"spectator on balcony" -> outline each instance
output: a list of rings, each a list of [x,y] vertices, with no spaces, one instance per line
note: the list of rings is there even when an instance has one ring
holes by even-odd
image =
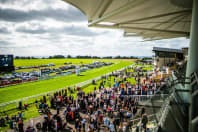
[[[143,114],[142,117],[142,122],[144,130],[146,130],[146,126],[148,122],[148,119],[147,114]]]

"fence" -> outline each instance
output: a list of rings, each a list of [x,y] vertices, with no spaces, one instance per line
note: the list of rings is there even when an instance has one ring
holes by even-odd
[[[155,100],[158,100],[166,98],[168,95],[169,94],[161,94],[157,95],[159,94],[149,95],[123,95],[117,94],[117,96],[125,97],[129,97],[132,98],[132,99],[137,101],[138,102],[145,101],[149,101],[153,98],[155,98]]]
[[[93,80],[97,81],[101,79],[101,76],[98,77],[94,78],[87,81],[82,82],[74,85],[68,86],[65,87],[65,88],[61,88],[53,91],[45,92],[47,93],[42,93],[40,94],[27,97],[12,101],[0,104],[0,112],[5,112],[5,110],[9,109],[13,109],[18,108],[19,101],[20,102],[22,102],[24,104],[29,104],[29,102],[34,102],[37,98],[37,101],[39,97],[46,96],[52,94],[56,92],[62,91],[63,90],[67,87],[71,87],[72,88],[77,87],[81,87],[92,83]],[[135,63],[131,65],[120,69],[115,71],[121,71],[127,68],[129,68],[134,67],[132,66],[136,64]],[[109,75],[113,72],[109,72],[109,73],[102,75],[102,76],[107,75]]]

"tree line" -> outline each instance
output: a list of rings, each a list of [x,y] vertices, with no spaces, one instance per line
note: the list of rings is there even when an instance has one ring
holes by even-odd
[[[79,55],[75,56],[67,55],[68,56],[60,55],[55,55],[53,56],[46,57],[42,57],[26,56],[15,56],[15,59],[59,59],[70,58],[85,59],[138,59],[138,57],[132,56],[119,56],[121,55],[115,56],[103,56],[105,57],[94,56],[84,55],[86,56]]]

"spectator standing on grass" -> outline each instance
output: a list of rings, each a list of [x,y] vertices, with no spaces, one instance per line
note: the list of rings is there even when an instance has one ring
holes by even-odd
[[[5,119],[2,117],[0,121],[0,127],[4,127],[5,125]]]
[[[76,132],[79,128],[79,119],[76,119],[75,122],[75,126]]]
[[[35,132],[35,129],[33,127],[29,126],[28,126],[25,131],[26,132]]]
[[[42,124],[42,129],[44,132],[47,131],[47,121],[46,118]]]
[[[66,109],[65,116],[72,120],[76,120],[78,117],[79,121],[80,122],[76,122],[76,131],[80,130],[82,126],[83,128],[83,132],[84,132],[89,128],[87,127],[85,128],[86,124],[90,126],[89,131],[97,130],[98,132],[99,128],[101,122],[101,125],[104,122],[108,128],[107,132],[108,131],[112,132],[116,131],[116,126],[120,121],[121,120],[126,119],[127,116],[129,118],[134,115],[131,112],[131,108],[133,109],[133,113],[137,113],[137,107],[133,105],[135,105],[135,99],[130,98],[126,97],[119,97],[119,98],[115,96],[115,100],[113,99],[114,93],[114,91],[116,95],[116,92],[114,88],[105,89],[104,87],[104,93],[102,89],[100,98],[96,99],[96,92],[91,93],[84,96],[84,95],[79,94],[77,95],[78,97],[76,101],[72,96],[68,96],[64,94],[63,93],[58,95],[58,91],[54,96],[54,104],[53,102],[51,103],[55,105],[55,107],[58,106],[57,110],[57,114],[54,119],[50,117],[50,112],[48,112],[48,119],[46,115],[46,118],[44,122],[45,124],[47,119],[47,126],[45,131],[57,131],[62,131],[62,120],[58,117],[59,109],[64,105],[62,99],[58,99],[62,97],[67,108],[69,109]],[[119,78],[121,81],[118,80],[120,85],[119,88],[123,87],[124,94],[126,94],[127,89],[129,88],[133,88],[136,86],[131,86],[131,84],[125,81],[128,77],[129,76],[125,76],[126,72],[125,74],[119,73]],[[110,121],[108,117],[104,117],[107,118],[106,124],[104,119],[103,121],[103,116],[102,111],[97,111],[99,107],[100,104],[100,108],[104,110],[104,112],[108,111],[105,115],[113,115],[113,110],[118,111],[117,121],[111,122]],[[91,113],[87,113],[88,118],[86,122],[85,117],[82,121],[81,118],[75,114],[78,110],[84,110],[86,113],[86,108],[89,108],[88,106],[91,106],[89,112]],[[148,84],[142,85],[140,84],[140,86],[137,85],[136,91],[140,91],[141,87],[142,86],[145,86],[150,89]],[[46,105],[43,100],[41,102],[41,110],[42,110],[46,111],[46,107],[42,107]],[[15,120],[19,121],[21,117],[21,116],[20,112],[17,117],[13,117],[15,118]],[[124,125],[128,131],[129,125],[125,124],[124,124]],[[146,123],[145,122],[144,116],[142,116],[142,122]],[[141,115],[145,115],[145,112],[141,112]],[[108,85],[109,81],[106,81],[107,85]],[[30,128],[26,129],[30,131]],[[119,119],[119,114],[120,116],[120,120]],[[121,84],[123,85],[125,86],[121,86]],[[148,94],[150,93],[148,90]],[[71,113],[70,115],[67,113]],[[57,119],[57,123],[55,122]],[[45,127],[44,123],[43,126]],[[140,92],[137,93],[140,94]],[[143,87],[142,88],[143,91]]]
[[[82,123],[83,128],[83,132],[85,132],[86,119],[87,118],[83,118]]]
[[[109,125],[110,131],[111,132],[115,132],[114,124],[111,122],[110,127]]]
[[[11,118],[8,122],[9,124],[9,128],[12,129],[13,129],[13,120]]]
[[[38,100],[36,98],[35,103],[36,108],[38,108]]]
[[[146,132],[150,132],[152,131],[148,128],[147,127]]]
[[[106,125],[107,127],[108,123],[108,118],[107,115],[104,119],[104,125]]]
[[[18,123],[18,126],[19,132],[24,132],[23,126],[23,122],[21,118]]]
[[[41,123],[39,121],[37,124],[36,122],[36,127],[37,131],[41,131]]]
[[[123,129],[123,125],[121,121],[119,127],[118,132],[123,132],[122,129]]]

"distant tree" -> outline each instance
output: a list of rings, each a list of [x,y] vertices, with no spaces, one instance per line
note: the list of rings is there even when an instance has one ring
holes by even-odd
[[[150,57],[146,57],[142,58],[142,60],[149,60],[153,58]]]
[[[32,59],[37,59],[33,56],[29,57]]]
[[[62,55],[55,55],[51,58],[57,59],[66,58]]]
[[[67,58],[72,58],[71,55],[67,55]]]
[[[114,57],[110,56],[106,56],[101,58],[105,59],[112,59]]]
[[[100,59],[100,57],[96,56],[92,56],[93,59]]]
[[[137,57],[131,56],[130,55],[130,59],[137,59]]]
[[[77,57],[76,55],[76,58],[81,59],[89,59],[93,57],[91,56],[87,56],[89,55],[82,56],[78,55]]]
[[[121,58],[119,54],[118,56],[114,57],[116,59],[120,59]]]
[[[119,58],[124,59],[128,59],[130,58],[126,56],[122,56]]]
[[[15,59],[20,59],[20,57],[19,56],[15,56]]]

